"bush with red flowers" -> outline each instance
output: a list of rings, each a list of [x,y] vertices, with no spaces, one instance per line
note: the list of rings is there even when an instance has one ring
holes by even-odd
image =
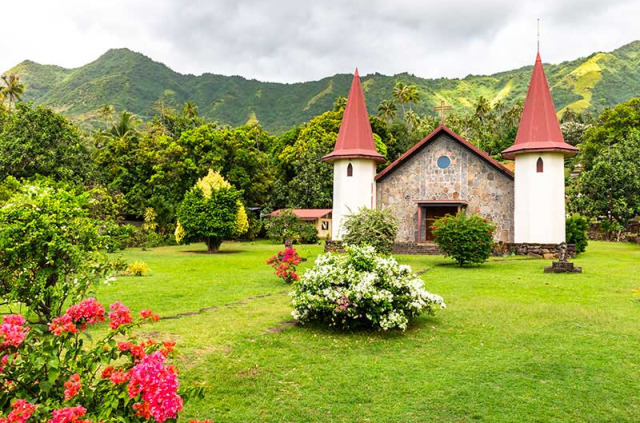
[[[494,243],[493,238],[493,234],[495,230],[495,225],[486,219],[476,215],[468,215],[464,210],[459,212],[454,216],[448,215],[436,221],[433,227],[433,233],[435,236],[435,241],[442,252],[453,259],[461,266],[468,264],[480,264],[486,261],[489,257],[492,251]]]
[[[109,421],[163,423],[168,420],[174,420],[182,409],[184,400],[194,396],[202,396],[202,388],[180,389],[177,369],[168,363],[175,344],[173,341],[136,340],[130,335],[133,328],[159,320],[159,316],[148,309],[142,310],[136,319],[120,301],[112,304],[107,312],[104,306],[94,299],[90,298],[68,308],[62,316],[54,318],[48,326],[36,324],[31,325],[20,315],[6,315],[0,328],[0,407],[4,416],[0,418],[0,423],[46,422],[51,423],[85,423]],[[108,320],[109,330],[101,339],[90,338],[86,331],[88,327]]]
[[[299,276],[296,272],[297,267],[301,261],[301,259],[293,248],[286,248],[285,250],[280,252],[268,259],[266,263],[275,269],[275,275],[283,279],[285,283],[292,283],[299,280]]]

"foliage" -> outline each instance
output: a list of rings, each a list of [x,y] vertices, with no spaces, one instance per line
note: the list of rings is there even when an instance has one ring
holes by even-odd
[[[134,321],[129,309],[119,302],[113,303],[108,311],[92,297],[68,308],[64,315],[54,318],[48,328],[37,325],[29,326],[21,315],[5,315],[0,331],[3,341],[1,346],[4,356],[0,377],[3,389],[0,395],[0,405],[7,410],[13,397],[12,413],[23,411],[22,418],[13,421],[26,422],[30,417],[35,421],[48,421],[56,423],[73,422],[82,417],[84,422],[113,421],[143,422],[152,421],[162,423],[169,419],[175,419],[183,407],[183,396],[201,395],[201,391],[192,389],[178,393],[178,371],[166,363],[175,345],[174,341],[157,342],[150,339],[139,343],[130,337],[131,330],[145,323],[158,320],[159,316],[147,309],[140,312],[140,317]],[[104,336],[94,340],[85,332],[87,328],[108,319],[110,331]]]
[[[299,280],[299,276],[296,272],[296,268],[300,264],[301,260],[294,248],[287,248],[283,251],[281,251],[267,260],[266,264],[270,265],[275,271],[275,275],[283,279],[284,283],[292,283]]]
[[[127,201],[129,214],[142,217],[147,208],[153,208],[157,216],[155,220],[161,233],[168,231],[175,220],[176,210],[186,192],[192,187],[199,177],[210,169],[217,171],[234,186],[243,191],[244,203],[251,205],[266,205],[273,183],[272,168],[267,154],[262,150],[271,137],[259,127],[244,127],[232,129],[211,124],[194,125],[202,122],[165,111],[147,131],[127,130],[124,136],[114,135],[123,131],[110,130],[105,137],[103,132],[96,133],[95,137],[100,146],[94,154],[94,159],[100,170],[101,181],[114,189],[124,193]],[[176,123],[185,119],[189,122]]]
[[[127,266],[125,273],[126,275],[139,276],[145,276],[148,272],[149,271],[148,266],[145,262],[139,261],[135,261]]]
[[[77,195],[61,188],[33,185],[26,185],[21,191],[13,195],[0,210],[0,293],[5,301],[25,304],[44,323],[60,313],[66,301],[76,301],[84,297],[91,285],[104,280],[108,272],[108,266],[101,252],[108,244],[110,238],[100,233],[107,224],[88,217],[88,194]]]
[[[461,266],[468,264],[480,264],[486,261],[489,257],[492,251],[493,243],[493,234],[496,225],[476,215],[467,215],[466,211],[462,210],[454,216],[448,215],[438,220],[434,223],[433,232],[438,248],[447,256],[451,257]]]
[[[66,114],[80,118],[100,120],[95,111],[105,104],[115,104],[140,116],[153,116],[157,100],[162,99],[166,107],[177,108],[189,99],[198,106],[202,118],[234,126],[241,126],[254,113],[267,130],[274,133],[280,133],[332,108],[337,97],[348,92],[352,77],[343,73],[319,80],[295,84],[265,83],[234,76],[229,77],[207,73],[197,77],[179,75],[164,65],[127,49],[118,49],[109,51],[93,62],[75,70],[24,62],[7,72],[19,75],[27,88],[23,98],[65,110]],[[452,78],[426,79],[406,74],[391,76],[376,74],[363,77],[370,114],[375,114],[377,105],[382,101],[390,98],[397,82],[417,86],[420,98],[417,104],[409,103],[419,116],[434,116],[433,107],[443,99],[452,105],[455,111],[465,114],[473,113],[475,100],[481,96],[490,99],[500,99],[509,107],[524,100],[530,77],[530,68],[522,68],[486,76],[470,75],[462,79]],[[592,58],[586,57],[556,65],[546,64],[545,71],[549,79],[557,111],[581,99],[592,110],[597,112],[635,96],[640,79],[637,60],[640,43],[635,42],[606,54],[598,62],[601,78],[593,87],[589,80],[591,73],[573,73]],[[593,96],[587,100],[577,93],[587,83]]]
[[[615,147],[604,149],[590,163],[590,167],[585,169],[580,175],[571,190],[571,196],[570,209],[582,215],[598,221],[607,221],[609,226],[623,227],[627,224],[628,220],[640,214],[640,159],[637,153],[640,149],[640,131],[630,131],[625,137],[617,141]]]
[[[279,243],[283,243],[288,240],[305,244],[317,243],[319,239],[317,229],[311,224],[301,220],[289,209],[281,209],[277,215],[270,216],[265,225],[267,237],[274,242]]]
[[[178,209],[178,222],[175,234],[177,243],[189,243],[197,241],[206,241],[208,253],[218,252],[220,245],[224,239],[228,239],[245,233],[248,229],[248,219],[243,205],[241,201],[241,193],[232,186],[218,173],[211,170],[206,176],[200,179],[192,189],[186,193],[185,197]]]
[[[410,319],[423,313],[434,314],[436,309],[446,307],[440,296],[427,292],[421,279],[412,273],[409,266],[399,265],[393,257],[385,258],[377,255],[373,247],[363,247],[353,246],[348,248],[346,254],[326,254],[318,257],[314,267],[306,271],[298,282],[294,282],[295,291],[292,293],[294,309],[292,315],[302,323],[317,321],[336,328],[353,329],[360,327],[371,327],[385,330],[397,328],[405,330]]]
[[[581,253],[585,251],[588,244],[587,230],[589,229],[589,223],[583,216],[575,215],[566,219],[566,242],[569,244],[576,244],[576,253]]]
[[[359,245],[357,246],[369,245],[375,248],[377,252],[384,254],[391,253],[398,231],[398,220],[389,210],[371,209],[364,207],[355,212],[346,216],[342,223],[344,231],[343,240],[347,245]]]
[[[28,178],[38,175],[54,177],[58,180],[77,181],[87,178],[89,158],[88,152],[78,129],[67,119],[49,109],[42,107],[33,107],[29,104],[17,103],[14,112],[5,118],[0,128],[0,179],[12,176],[19,178]]]

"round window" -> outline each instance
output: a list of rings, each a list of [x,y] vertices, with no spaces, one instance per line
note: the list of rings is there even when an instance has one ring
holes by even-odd
[[[440,156],[437,160],[437,166],[442,169],[445,169],[449,167],[451,163],[451,161],[449,157],[445,156]]]

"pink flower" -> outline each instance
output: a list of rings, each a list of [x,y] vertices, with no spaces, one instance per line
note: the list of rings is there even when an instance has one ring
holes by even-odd
[[[12,405],[12,409],[9,413],[6,418],[0,419],[4,422],[9,423],[25,423],[36,409],[36,405],[29,403],[22,399],[17,399]]]
[[[147,309],[144,309],[140,311],[140,314],[141,318],[145,319],[149,319],[155,322],[156,320],[157,322],[160,318],[161,317],[157,314],[154,314],[151,310]]]
[[[126,373],[122,371],[114,371],[110,376],[110,381],[116,385],[118,385],[123,384],[129,381],[129,373]]]
[[[134,366],[132,370],[128,387],[128,392],[131,399],[140,396],[141,402],[134,404],[134,409],[138,415],[144,417],[148,415],[153,417],[159,423],[164,423],[167,419],[176,417],[178,412],[182,410],[183,399],[177,394],[178,386],[177,372],[174,367],[164,365],[166,358],[162,353],[156,352],[147,356]]]
[[[84,416],[86,413],[86,409],[80,405],[75,407],[67,407],[59,409],[53,410],[52,414],[53,418],[48,421],[48,423],[74,423],[78,422],[78,418]]]
[[[105,310],[103,305],[98,302],[95,298],[88,298],[80,303],[70,306],[62,316],[54,318],[48,329],[59,337],[63,332],[71,333],[76,333],[85,330],[88,324],[95,324],[104,321]]]
[[[72,375],[68,381],[64,383],[65,388],[64,395],[64,400],[69,400],[76,396],[82,388],[82,385],[80,381],[80,375],[76,373]]]
[[[23,326],[26,321],[22,315],[8,315],[3,318],[3,323],[0,327],[0,335],[3,339],[2,343],[0,347],[5,348],[10,347],[19,347],[24,341],[29,331],[28,327]]]
[[[133,320],[130,313],[130,310],[120,302],[116,302],[110,306],[110,311],[109,315],[110,323],[110,329],[115,330],[122,325],[131,323]]]
[[[104,321],[105,317],[104,318],[105,311],[104,306],[98,302],[95,298],[89,298],[81,302],[68,308],[66,312],[71,318],[74,323],[81,323],[81,330],[85,329],[87,324],[95,324]]]
[[[73,322],[71,316],[66,314],[59,317],[54,318],[52,322],[49,327],[49,330],[55,334],[53,335],[59,336],[65,332],[71,333],[75,333],[79,331]]]

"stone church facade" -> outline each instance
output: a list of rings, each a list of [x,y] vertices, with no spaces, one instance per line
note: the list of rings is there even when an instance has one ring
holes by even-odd
[[[461,208],[495,222],[497,228],[494,238],[498,242],[512,243],[514,235],[514,176],[512,172],[445,126],[440,126],[392,164],[376,176],[376,203],[379,208],[391,210],[400,222],[399,231],[396,242],[398,251],[410,252],[408,246],[427,242],[433,240],[431,229],[434,221],[446,214],[454,214]]]

